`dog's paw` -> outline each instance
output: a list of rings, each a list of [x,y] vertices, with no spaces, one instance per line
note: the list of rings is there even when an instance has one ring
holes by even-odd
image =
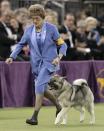
[[[65,121],[64,119],[61,123],[61,125],[66,125],[67,123],[66,119]]]
[[[95,116],[93,116],[90,121],[90,125],[96,124],[95,123]]]
[[[83,123],[84,121],[85,116],[84,115],[80,117],[80,123]]]
[[[84,117],[83,115],[80,119],[80,123],[83,123],[84,121]]]
[[[60,125],[60,123],[56,121],[53,123],[56,125]]]
[[[62,119],[57,119],[57,117],[54,124],[56,125],[60,125],[62,123]]]
[[[95,124],[95,121],[89,121],[91,122],[88,124],[93,125]]]
[[[80,123],[83,123],[84,122],[84,118],[83,120],[80,120]]]
[[[67,125],[67,123],[63,123],[62,121],[61,125]]]

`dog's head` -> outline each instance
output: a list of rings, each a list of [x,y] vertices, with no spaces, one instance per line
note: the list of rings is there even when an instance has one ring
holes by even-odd
[[[64,82],[64,77],[60,77],[59,75],[56,75],[52,76],[52,77],[48,84],[49,84],[50,88],[50,90],[61,90],[63,88]]]

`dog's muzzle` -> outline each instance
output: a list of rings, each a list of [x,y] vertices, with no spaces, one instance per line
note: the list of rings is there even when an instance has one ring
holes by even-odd
[[[51,81],[48,83],[50,87],[49,89],[52,90],[60,90],[61,89],[63,85],[62,82]]]

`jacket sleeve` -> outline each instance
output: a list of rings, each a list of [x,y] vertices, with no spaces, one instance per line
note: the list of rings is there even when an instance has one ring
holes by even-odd
[[[17,46],[15,50],[11,53],[10,57],[13,57],[11,58],[16,59],[17,56],[20,52],[24,46],[25,45],[28,43],[28,38],[29,34],[28,36],[28,31],[26,30],[23,35],[20,41],[20,42],[17,43]]]
[[[67,46],[63,39],[61,38],[57,28],[58,27],[54,26],[53,31],[53,39],[55,42],[59,47],[59,54],[64,54],[62,55],[66,56]]]

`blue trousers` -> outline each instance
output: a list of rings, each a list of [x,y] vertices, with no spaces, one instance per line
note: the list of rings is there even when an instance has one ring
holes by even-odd
[[[38,94],[44,94],[45,90],[47,90],[47,85],[53,73],[54,72],[50,72],[46,67],[42,67],[40,70],[39,72],[38,70],[38,74],[35,74],[35,81],[34,79],[35,87],[35,93]]]

